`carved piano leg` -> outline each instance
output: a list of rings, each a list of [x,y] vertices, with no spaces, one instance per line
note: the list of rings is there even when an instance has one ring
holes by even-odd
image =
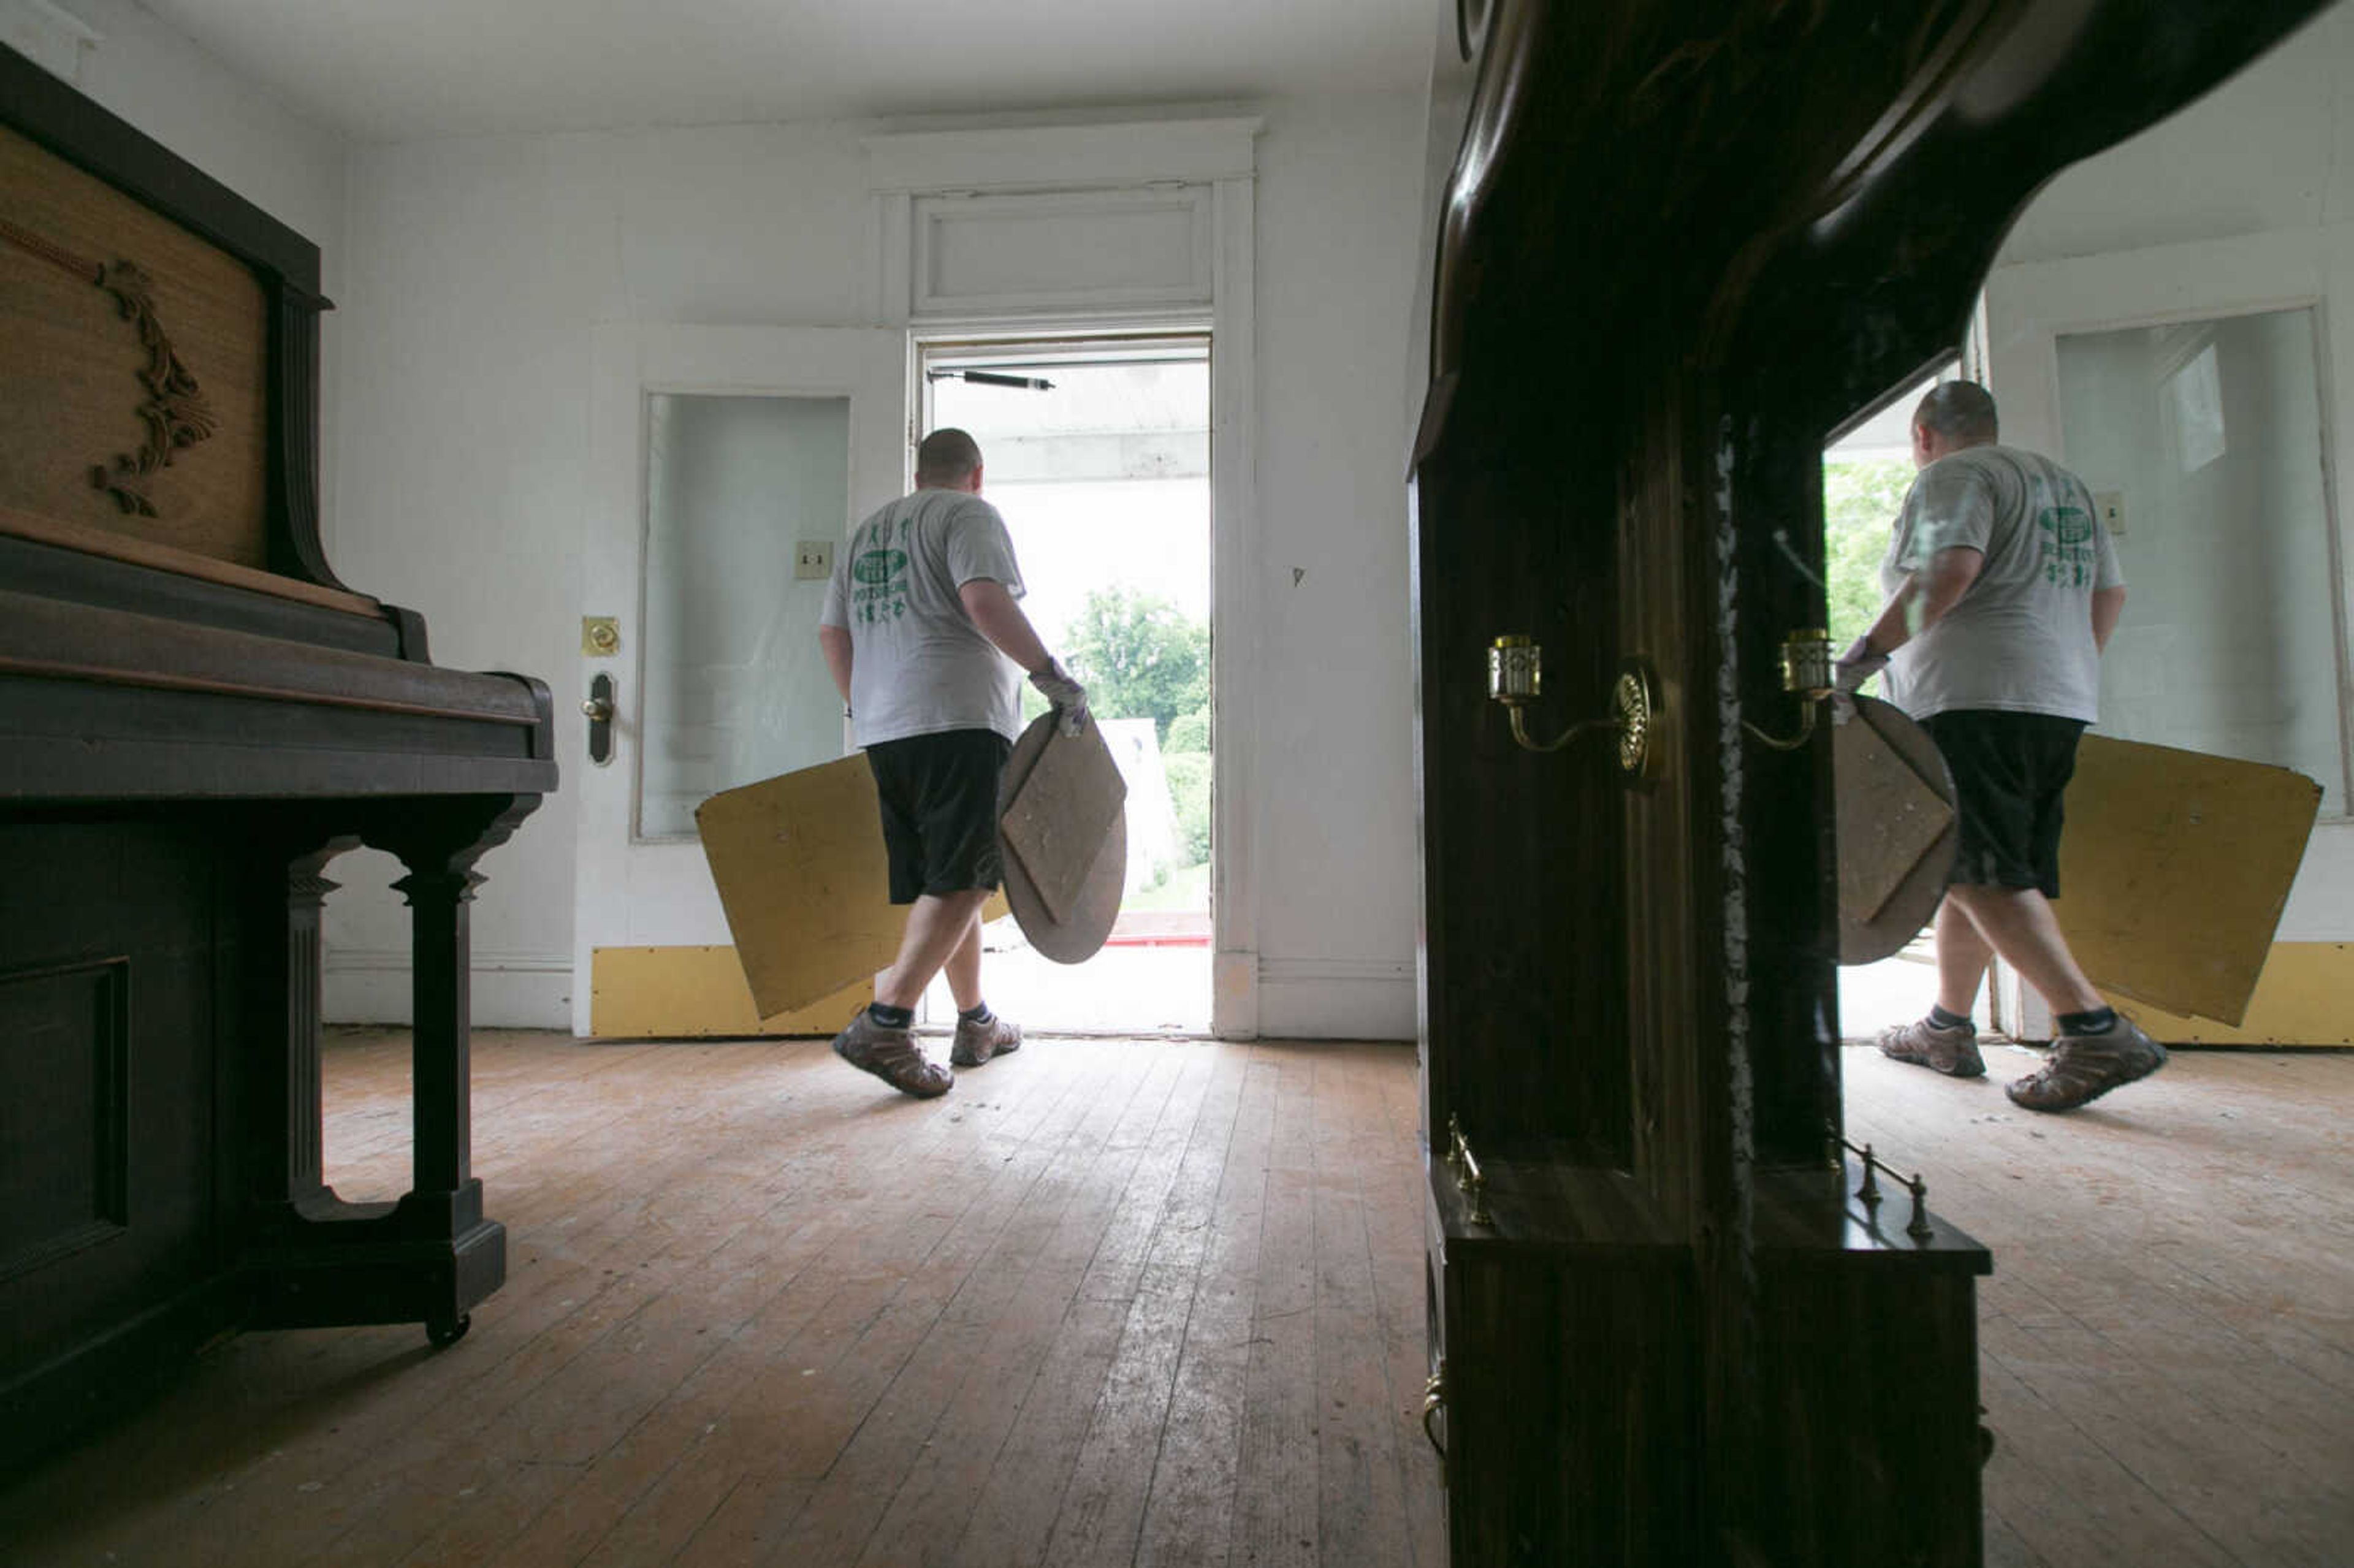
[[[453,1243],[461,1243],[457,1288],[447,1309],[428,1312],[428,1335],[437,1347],[453,1343],[468,1328],[467,1308],[496,1289],[504,1276],[504,1228],[482,1219],[481,1183],[471,1173],[471,903],[482,877],[472,869],[481,855],[505,840],[537,804],[536,798],[437,802],[433,814],[385,845],[401,857],[410,874],[395,884],[413,909],[413,1189],[401,1202],[404,1212],[441,1222]]]
[[[255,1151],[254,1192],[258,1202],[318,1217],[335,1201],[323,1181],[323,1106],[320,1052],[323,965],[321,926],[324,896],[338,885],[321,874],[330,860],[360,843],[356,836],[336,836],[288,858],[283,890],[283,941],[261,956],[261,962],[283,965],[256,988],[257,995],[282,1027],[283,1072],[257,1074],[256,1087],[282,1096],[275,1107],[257,1107],[256,1126],[266,1130],[264,1146]],[[272,1000],[283,994],[282,1009]]]
[[[292,862],[287,906],[288,964],[287,1014],[292,1084],[307,1086],[287,1107],[286,1193],[260,1230],[249,1264],[258,1283],[255,1324],[276,1327],[382,1322],[422,1322],[437,1347],[453,1342],[466,1331],[469,1309],[504,1282],[504,1227],[483,1216],[482,1185],[471,1172],[470,958],[469,905],[482,879],[472,866],[536,806],[538,797],[501,795],[399,801],[366,807],[359,839],[399,856],[408,873],[395,884],[413,910],[413,1185],[397,1203],[345,1203],[319,1181],[317,901],[329,885],[315,874],[329,855],[355,842],[342,839],[313,857]],[[308,1137],[295,1125],[308,1114]]]

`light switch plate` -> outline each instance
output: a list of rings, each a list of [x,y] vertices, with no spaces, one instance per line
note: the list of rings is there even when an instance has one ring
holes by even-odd
[[[800,542],[797,546],[794,576],[797,580],[824,580],[832,576],[834,546],[832,541],[804,541]]]
[[[2105,491],[2094,493],[2093,499],[2099,520],[2112,537],[2123,537],[2126,533],[2125,493],[2121,491]]]

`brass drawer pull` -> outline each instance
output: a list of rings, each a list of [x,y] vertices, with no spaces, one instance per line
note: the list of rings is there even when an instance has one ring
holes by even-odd
[[[1445,1404],[1445,1360],[1442,1355],[1426,1381],[1422,1413],[1422,1426],[1426,1439],[1442,1462],[1446,1459],[1446,1446],[1433,1427],[1433,1419],[1443,1411]]]

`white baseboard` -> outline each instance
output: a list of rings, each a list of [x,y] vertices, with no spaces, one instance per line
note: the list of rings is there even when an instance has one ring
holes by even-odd
[[[1258,1035],[1264,1039],[1331,1039],[1413,1041],[1416,1036],[1416,982],[1412,960],[1302,959],[1262,960],[1259,970]]]
[[[1257,1035],[1265,1038],[1413,1041],[1416,1033],[1416,972],[1410,960],[1307,959],[1262,960],[1258,967]],[[572,961],[569,954],[476,952],[471,980],[473,1023],[481,1027],[571,1029]],[[345,948],[330,948],[325,960],[324,1018],[333,1022],[405,1024],[411,1021],[410,956],[406,949]]]
[[[572,959],[569,954],[479,952],[473,953],[470,983],[472,1022],[475,1026],[571,1030]],[[411,1022],[411,957],[408,949],[329,948],[324,960],[323,1018],[328,1022],[406,1025]]]

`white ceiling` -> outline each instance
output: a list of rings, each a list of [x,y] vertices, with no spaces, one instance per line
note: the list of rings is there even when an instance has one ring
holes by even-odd
[[[1056,109],[1264,97],[1286,92],[1418,89],[1427,72],[1436,0],[142,0],[147,9],[307,116],[362,141],[634,126]]]

